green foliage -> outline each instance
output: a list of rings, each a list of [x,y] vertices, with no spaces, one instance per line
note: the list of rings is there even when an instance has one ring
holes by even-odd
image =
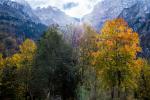
[[[143,66],[141,70],[140,77],[138,83],[137,94],[140,100],[149,100],[150,98],[150,65],[148,61],[147,60],[143,60]]]
[[[13,58],[7,58],[3,60],[3,68],[0,70],[2,70],[1,79],[1,93],[0,97],[3,99],[8,99],[12,98],[14,100],[16,99],[17,92],[16,92],[18,87],[18,83],[16,79],[17,79],[17,68],[14,63],[11,62],[13,62],[12,59]]]
[[[72,55],[72,50],[71,46],[66,43],[65,43],[60,34],[58,31],[57,27],[53,27],[48,30],[40,40],[39,42],[37,54],[35,59],[35,63],[33,69],[33,89],[36,96],[38,93],[38,96],[42,95],[44,99],[50,92],[50,96],[52,97],[56,97],[54,96],[59,95],[66,100],[67,98],[74,97],[75,80],[75,76],[74,71],[75,71],[74,66]]]

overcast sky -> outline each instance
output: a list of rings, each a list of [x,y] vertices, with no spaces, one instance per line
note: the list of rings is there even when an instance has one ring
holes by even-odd
[[[79,18],[86,14],[91,12],[95,4],[96,4],[102,0],[25,0],[35,9],[37,7],[42,7],[53,6],[58,8],[65,12],[67,14],[73,17],[77,17]]]

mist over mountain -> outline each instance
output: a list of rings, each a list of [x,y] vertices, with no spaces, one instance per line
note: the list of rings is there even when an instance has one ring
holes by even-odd
[[[79,22],[80,21],[76,18],[71,17],[67,15],[62,11],[59,9],[58,8],[49,6],[50,7],[44,8],[38,8],[34,10],[34,14],[38,16],[42,23],[48,26],[52,24],[57,24],[61,26],[63,26],[71,24],[75,24]]]

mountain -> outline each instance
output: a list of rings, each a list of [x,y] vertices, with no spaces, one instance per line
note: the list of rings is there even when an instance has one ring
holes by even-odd
[[[40,23],[40,19],[35,15],[32,9],[28,3],[27,1],[23,0],[10,0],[14,2],[13,3],[15,3],[20,6],[21,4],[22,6],[22,11],[27,14],[28,14],[29,18],[36,23]],[[9,6],[13,6],[11,2],[11,5]],[[14,7],[16,6],[15,4]]]
[[[58,8],[49,6],[50,7],[44,8],[38,8],[34,10],[35,15],[37,15],[43,24],[47,25],[48,26],[53,24],[57,24],[61,26],[64,26],[68,24],[75,24],[79,22],[80,21],[76,18],[71,17],[67,15],[62,11],[59,9]]]
[[[121,13],[119,16],[121,18],[123,18],[128,22],[129,26],[133,28],[133,30],[139,33],[141,41],[141,45],[143,49],[143,55],[144,57],[148,57],[149,59],[150,55],[150,1],[148,0],[140,0],[142,1],[138,1],[136,4],[129,8],[125,8]]]
[[[23,6],[25,5],[13,1],[7,0],[1,0],[0,3],[0,53],[3,53],[5,57],[6,56],[12,55],[13,53],[17,51],[18,47],[18,45],[22,42],[24,38],[31,38],[35,40],[37,40],[41,35],[47,28],[46,26],[40,23],[38,17],[37,17],[33,14],[32,13],[32,9],[29,8],[31,7]],[[27,10],[28,9],[30,10]]]
[[[22,5],[24,5],[23,10],[26,14],[27,13],[34,22],[40,22],[48,26],[53,24],[57,24],[61,26],[64,26],[68,24],[73,24],[79,22],[79,19],[71,17],[67,15],[62,11],[59,9],[58,8],[49,6],[45,8],[42,8],[38,7],[38,8],[33,10],[28,3],[29,2],[27,2],[24,0],[11,0],[14,1]]]
[[[109,19],[112,19],[117,18],[124,8],[126,8],[130,7],[136,3],[138,1],[136,0],[114,0],[116,1],[112,0],[104,0],[100,2],[96,5],[91,13],[84,16],[82,20],[84,22],[90,24],[99,31],[99,30],[102,26],[105,21]]]
[[[23,35],[26,37],[36,39],[34,38],[38,38],[43,32],[46,28],[46,26],[42,24],[40,24],[39,20],[34,14],[30,14],[32,13],[32,9],[29,8],[31,7],[27,7],[19,3],[8,0],[2,0],[0,3],[0,32],[10,33],[11,35],[13,34],[20,37],[23,37]],[[31,10],[28,10],[29,9]]]

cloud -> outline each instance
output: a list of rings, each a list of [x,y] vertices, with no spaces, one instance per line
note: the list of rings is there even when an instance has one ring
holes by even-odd
[[[78,6],[68,10],[64,10],[65,13],[71,16],[81,18],[85,15],[91,12],[96,4],[102,0],[73,0],[76,1],[79,5]]]
[[[80,4],[78,3],[71,2],[64,4],[63,7],[64,10],[70,9],[78,6]]]

